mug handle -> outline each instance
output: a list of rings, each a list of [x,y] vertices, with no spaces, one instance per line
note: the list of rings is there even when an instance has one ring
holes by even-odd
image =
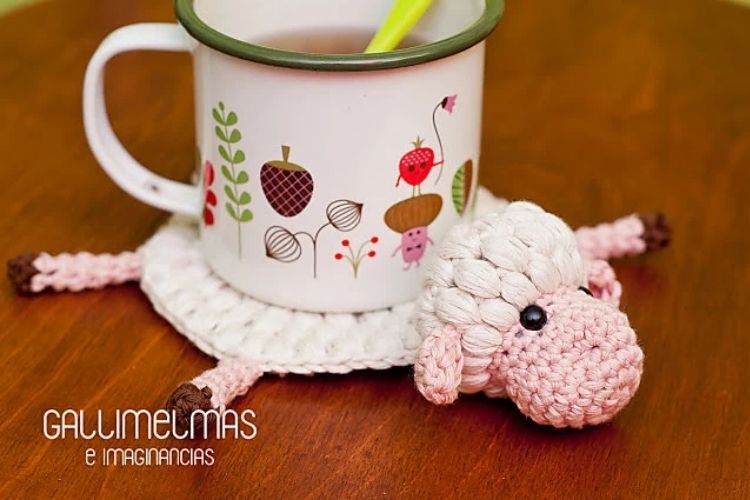
[[[95,52],[87,68],[83,91],[83,111],[85,132],[92,151],[103,169],[121,188],[134,197],[152,206],[173,212],[197,217],[200,213],[200,189],[196,186],[167,179],[153,173],[135,160],[116,137],[108,118],[104,94],[104,70],[107,63],[114,56],[124,52],[140,50],[191,51],[195,44],[180,25],[171,23],[140,23],[120,28],[108,35]]]

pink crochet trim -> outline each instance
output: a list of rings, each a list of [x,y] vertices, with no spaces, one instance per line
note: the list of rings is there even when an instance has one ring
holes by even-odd
[[[75,254],[62,254],[54,256],[44,253],[40,254],[33,262],[33,266],[39,271],[31,279],[29,286],[31,292],[37,293],[49,288],[58,291],[79,291],[87,289],[99,289],[109,285],[139,280],[141,275],[141,262],[138,254],[131,252],[126,252],[116,255],[104,254],[96,255],[86,252]]]
[[[575,233],[580,253],[584,259],[606,259],[641,254],[645,252],[647,248],[643,239],[644,225],[638,215],[631,215],[609,223],[605,223],[592,227],[581,227]]]
[[[207,387],[212,391],[211,402],[212,407],[223,411],[229,403],[237,397],[246,394],[249,389],[263,373],[254,363],[242,360],[232,359],[225,359],[219,361],[216,367],[203,373],[190,382],[199,388]]]

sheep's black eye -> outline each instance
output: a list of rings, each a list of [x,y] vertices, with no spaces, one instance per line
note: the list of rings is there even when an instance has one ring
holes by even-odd
[[[529,305],[520,313],[520,323],[525,329],[535,331],[541,330],[547,322],[547,316],[544,310],[540,306],[534,305]]]
[[[586,287],[582,286],[578,288],[578,290],[583,292],[590,296],[593,296],[592,292]]]

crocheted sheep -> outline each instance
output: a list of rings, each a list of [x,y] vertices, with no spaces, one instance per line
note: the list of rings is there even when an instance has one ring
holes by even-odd
[[[606,421],[626,403],[637,389],[643,358],[625,316],[616,309],[622,290],[607,262],[598,259],[643,253],[667,245],[670,231],[663,217],[633,215],[591,228],[579,228],[575,234],[557,218],[528,203],[505,203],[480,190],[478,207],[495,212],[471,224],[455,227],[439,248],[427,278],[425,291],[414,316],[411,305],[360,315],[316,315],[283,310],[257,303],[230,291],[219,281],[209,281],[208,297],[215,293],[222,306],[244,307],[256,314],[273,315],[273,321],[257,324],[255,337],[270,337],[263,332],[280,321],[292,334],[289,343],[278,344],[265,358],[251,357],[246,346],[218,325],[214,316],[198,322],[212,334],[207,340],[178,321],[174,325],[205,350],[209,340],[229,339],[217,365],[175,389],[166,405],[183,428],[202,410],[224,409],[238,396],[246,393],[264,372],[284,373],[347,372],[354,369],[383,368],[416,361],[415,370],[419,390],[433,402],[444,404],[455,400],[459,391],[511,397],[534,421],[560,426],[578,426]],[[191,279],[213,280],[200,255],[195,227],[173,220],[137,251],[111,255],[35,253],[18,256],[8,263],[8,276],[20,293],[32,294],[50,290],[79,291],[138,280],[146,293],[151,294],[157,281],[172,296],[176,292],[159,256],[192,269]],[[359,320],[383,339],[384,332],[372,329],[372,324],[382,326],[384,317],[405,330],[391,328],[388,346],[395,349],[369,358],[369,341],[350,344],[356,332],[341,333],[342,324],[355,328]],[[319,333],[329,325],[343,337],[324,336],[326,340],[311,350],[300,344],[300,324]],[[349,357],[326,358],[331,339],[343,345]],[[278,359],[298,350],[310,355],[285,364]]]
[[[454,403],[460,393],[482,392],[491,397],[509,397],[522,412],[538,423],[561,427],[578,427],[607,421],[626,405],[638,388],[643,367],[643,355],[626,315],[617,309],[621,289],[607,263],[592,257],[639,252],[637,248],[613,245],[617,238],[611,238],[609,245],[602,246],[591,240],[592,232],[579,231],[579,239],[563,221],[532,203],[514,202],[500,212],[487,215],[472,223],[454,227],[440,245],[426,277],[425,290],[418,304],[417,329],[424,339],[415,363],[415,381],[420,392],[434,404]],[[639,225],[640,219],[634,218],[621,224]],[[582,251],[590,258],[586,263]]]

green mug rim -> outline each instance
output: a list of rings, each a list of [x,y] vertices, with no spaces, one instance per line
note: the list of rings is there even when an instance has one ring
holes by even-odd
[[[411,66],[444,58],[459,53],[480,43],[488,37],[500,21],[504,10],[504,0],[485,0],[486,8],[481,17],[473,24],[463,31],[446,39],[420,46],[396,50],[388,53],[374,54],[349,54],[341,55],[300,53],[270,48],[235,39],[209,26],[199,18],[194,9],[194,0],[175,0],[175,12],[180,23],[192,37],[206,45],[223,53],[243,59],[269,65],[291,68],[324,71],[370,71]]]

